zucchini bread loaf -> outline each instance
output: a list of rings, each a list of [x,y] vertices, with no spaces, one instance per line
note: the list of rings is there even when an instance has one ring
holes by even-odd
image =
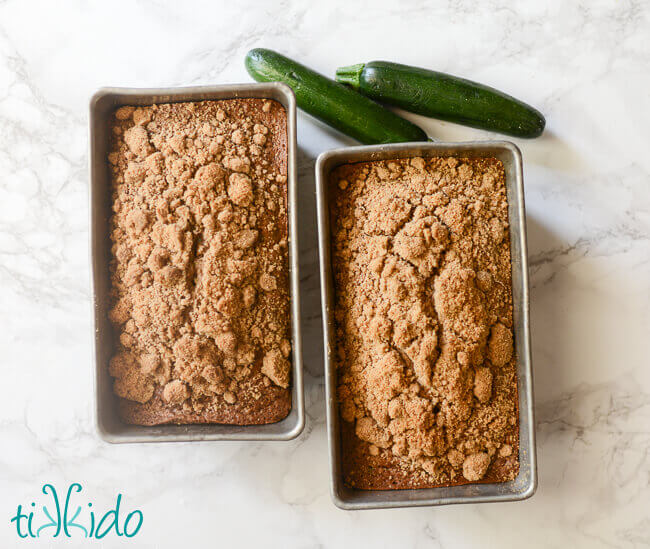
[[[335,298],[337,390],[340,409],[342,470],[345,484],[362,489],[421,488],[477,482],[496,482],[514,479],[518,471],[518,418],[516,362],[513,350],[513,322],[508,208],[503,164],[495,158],[417,158],[349,164],[337,168],[332,175],[331,227]]]
[[[290,412],[290,325],[287,230],[287,123],[285,110],[277,101],[258,99],[230,99],[225,100],[119,108],[115,112],[109,161],[112,179],[112,308],[109,314],[119,343],[109,366],[122,420],[130,424],[199,423],[254,424],[278,422]]]

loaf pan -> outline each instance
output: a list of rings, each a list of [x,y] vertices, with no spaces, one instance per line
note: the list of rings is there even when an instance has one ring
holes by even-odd
[[[319,155],[316,166],[316,175],[322,310],[324,335],[327,420],[332,499],[338,507],[349,510],[444,505],[448,504],[513,501],[527,499],[534,494],[537,484],[529,321],[529,299],[526,233],[521,153],[513,143],[499,141],[461,143],[415,143],[353,147],[329,151]],[[520,468],[518,476],[512,481],[502,483],[465,485],[424,489],[388,490],[359,490],[345,486],[342,479],[340,452],[339,412],[336,391],[334,301],[335,293],[331,263],[328,190],[331,171],[338,166],[350,163],[416,157],[414,156],[495,157],[502,161],[505,169],[511,240],[514,326],[517,362],[519,405]]]
[[[113,443],[142,442],[229,440],[290,440],[299,435],[304,426],[303,374],[301,352],[297,229],[296,110],[295,98],[291,88],[281,83],[266,83],[199,87],[152,89],[106,88],[97,91],[90,101],[90,236],[94,330],[95,378],[95,416],[98,433],[105,440]],[[288,199],[289,265],[292,335],[292,407],[288,417],[274,424],[244,426],[220,424],[190,425],[135,426],[123,423],[117,414],[117,399],[112,390],[112,379],[108,372],[108,363],[115,349],[114,335],[108,316],[110,305],[110,252],[109,223],[111,212],[110,175],[107,160],[110,145],[109,122],[113,111],[123,105],[150,105],[155,103],[190,102],[234,98],[260,98],[273,99],[285,106],[287,117],[287,171]]]

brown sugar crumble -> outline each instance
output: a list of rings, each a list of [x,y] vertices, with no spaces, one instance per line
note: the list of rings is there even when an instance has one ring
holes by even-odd
[[[118,348],[109,365],[122,419],[131,424],[202,423],[257,424],[276,422],[286,417],[291,409],[287,201],[287,125],[285,109],[276,101],[260,99],[232,99],[191,103],[162,104],[142,107],[125,106],[116,110],[112,127],[112,148],[108,158],[112,182],[112,307],[109,316],[119,337]]]
[[[513,350],[510,244],[504,167],[497,158],[417,158],[349,164],[335,168],[331,178],[333,198],[331,216],[335,300],[337,389],[340,413],[343,481],[349,486],[361,489],[404,489],[512,480],[518,473],[518,412],[516,362]]]

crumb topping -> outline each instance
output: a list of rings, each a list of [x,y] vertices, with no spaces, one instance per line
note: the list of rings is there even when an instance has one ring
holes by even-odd
[[[264,388],[272,385],[284,389],[289,388],[290,366],[286,180],[286,142],[285,129],[269,123],[284,107],[272,100],[248,99],[167,104],[139,107],[124,106],[115,111],[112,151],[108,157],[113,187],[113,214],[111,220],[113,305],[109,316],[119,335],[120,348],[110,363],[110,374],[115,378],[114,389],[119,397],[143,404],[158,398],[167,406],[194,414],[259,399]]]
[[[516,369],[513,354],[511,272],[504,168],[498,159],[414,158],[343,165],[333,172],[332,244],[336,297],[335,312],[337,346],[338,396],[344,431],[352,432],[350,456],[344,470],[346,483],[361,488],[412,487],[515,478],[519,463],[513,448],[518,446]]]

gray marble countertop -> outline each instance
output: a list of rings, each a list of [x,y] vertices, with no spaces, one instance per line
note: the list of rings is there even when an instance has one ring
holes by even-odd
[[[218,546],[337,547],[646,547],[650,545],[650,151],[650,6],[634,0],[591,2],[421,1],[377,2],[364,6],[340,0],[324,2],[168,2],[150,0],[82,3],[0,0],[0,348],[2,360],[0,411],[0,546],[20,546],[13,517],[18,506],[42,502],[42,484],[53,483],[61,492],[75,480],[84,487],[79,501],[109,510],[120,492],[124,510],[139,508],[144,516],[143,528],[131,542],[139,547]],[[538,441],[539,489],[533,499],[518,503],[344,513],[333,506],[329,496],[315,219],[314,158],[324,150],[353,142],[300,114],[299,141],[301,284],[308,423],[303,435],[291,443],[219,443],[113,446],[100,442],[93,427],[88,231],[87,113],[89,96],[100,86],[167,86],[249,82],[242,62],[247,49],[258,46],[276,48],[331,76],[338,65],[384,58],[453,73],[496,86],[538,107],[548,118],[543,138],[516,142],[523,152],[531,274],[532,333]],[[409,115],[436,139],[456,141],[494,138],[491,134]],[[78,535],[61,546],[87,546]],[[107,548],[118,541],[105,537]]]

